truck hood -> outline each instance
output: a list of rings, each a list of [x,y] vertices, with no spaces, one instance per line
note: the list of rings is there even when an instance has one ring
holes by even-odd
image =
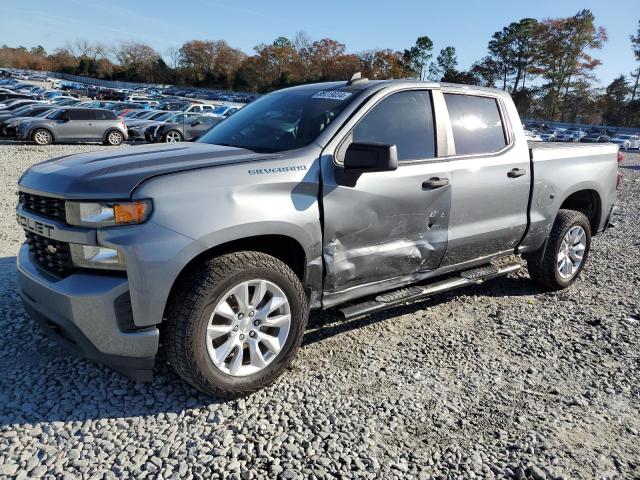
[[[175,145],[150,145],[120,148],[107,151],[100,151],[57,158],[33,166],[24,173],[19,182],[20,189],[37,193],[42,193],[69,199],[118,199],[129,198],[136,187],[145,180],[160,175],[194,169],[234,163],[242,163],[281,157],[281,154],[260,154],[245,149],[200,143],[183,143]]]

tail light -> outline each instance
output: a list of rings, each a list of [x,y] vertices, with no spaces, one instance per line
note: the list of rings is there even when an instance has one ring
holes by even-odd
[[[617,157],[618,165],[620,165],[624,159],[624,155],[619,151],[618,150]]]

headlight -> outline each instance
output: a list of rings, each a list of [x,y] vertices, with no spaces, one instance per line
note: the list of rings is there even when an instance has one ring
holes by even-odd
[[[74,244],[70,244],[71,260],[74,265],[81,268],[94,268],[114,270],[126,270],[124,259],[120,252],[114,249],[98,246],[93,246]]]
[[[67,223],[77,226],[98,227],[106,227],[110,226],[139,224],[144,222],[149,216],[152,210],[151,200],[139,200],[137,201],[100,203],[96,202],[76,202],[70,201],[66,202],[66,219]]]

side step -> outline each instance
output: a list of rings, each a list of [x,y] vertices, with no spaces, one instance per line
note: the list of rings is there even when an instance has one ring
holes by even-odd
[[[461,272],[459,276],[446,279],[423,286],[413,286],[382,294],[369,301],[344,307],[336,310],[341,313],[344,319],[348,320],[364,316],[410,302],[455,289],[466,286],[480,284],[487,280],[506,275],[521,269],[522,265],[517,263],[500,266],[488,265]]]

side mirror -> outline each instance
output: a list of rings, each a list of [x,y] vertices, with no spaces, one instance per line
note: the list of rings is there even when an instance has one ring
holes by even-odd
[[[202,122],[198,121],[195,121],[191,123],[191,126],[194,127],[200,124]]]
[[[70,117],[66,116],[62,118],[62,121],[65,123],[70,121]]]
[[[396,145],[391,145],[366,142],[359,143],[355,142],[349,145],[345,153],[344,164],[344,172],[353,173],[380,172],[397,170],[398,165],[397,150]]]

